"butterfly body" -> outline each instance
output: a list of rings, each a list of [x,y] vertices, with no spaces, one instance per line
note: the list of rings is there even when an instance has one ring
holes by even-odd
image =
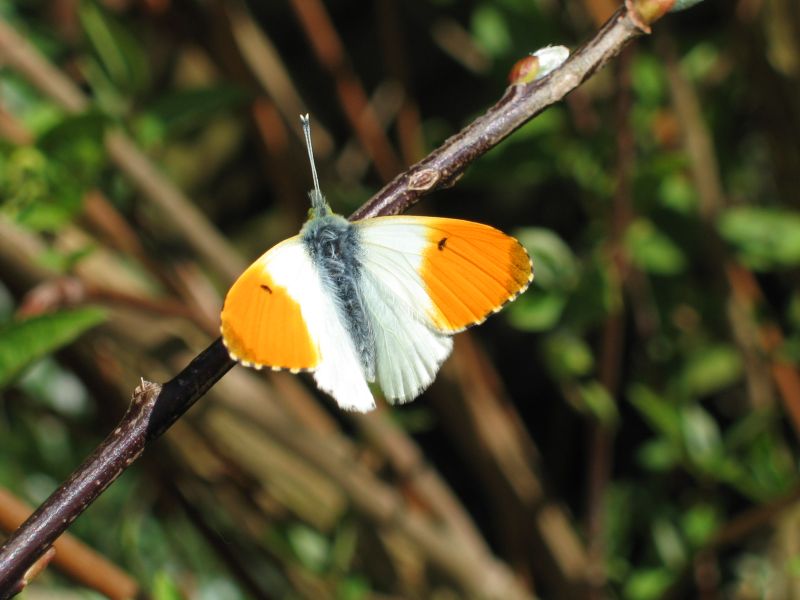
[[[327,214],[321,217],[313,218],[307,221],[300,233],[301,240],[319,275],[323,289],[333,300],[338,315],[351,338],[365,376],[368,381],[374,381],[375,365],[375,349],[373,329],[364,301],[364,293],[362,287],[361,248],[358,229],[340,215]]]
[[[312,371],[318,387],[332,396],[343,409],[365,412],[375,407],[367,382],[377,382],[388,401],[409,402],[429,386],[452,349],[452,335],[487,318],[526,289],[533,276],[530,258],[518,241],[487,225],[454,219],[411,216],[380,217],[352,222],[332,213],[322,195],[315,178],[311,216],[298,235],[279,243],[254,262],[237,280],[227,294],[221,316],[221,335],[231,357],[248,367]]]

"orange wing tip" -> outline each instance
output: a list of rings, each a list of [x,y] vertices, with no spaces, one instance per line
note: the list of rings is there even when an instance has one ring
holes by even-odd
[[[465,222],[469,226],[476,226],[489,231],[492,235],[511,242],[511,248],[509,252],[510,261],[509,266],[514,266],[514,270],[521,275],[520,271],[524,272],[525,261],[527,261],[528,271],[527,275],[524,279],[518,276],[508,282],[505,295],[497,296],[496,303],[481,307],[474,306],[472,319],[465,319],[462,311],[460,323],[457,317],[455,324],[453,317],[442,315],[441,304],[437,303],[439,307],[432,316],[435,323],[449,334],[454,334],[483,323],[491,316],[497,313],[527,290],[534,278],[533,263],[527,251],[518,240],[490,227],[475,223]],[[442,256],[437,252],[430,250],[430,255],[438,260]],[[436,247],[439,251],[443,250],[442,239],[436,243]],[[436,239],[446,231],[437,230]],[[439,299],[446,302],[442,295],[436,293]],[[428,261],[428,269],[435,263]],[[486,311],[482,316],[478,311],[482,309]],[[437,280],[437,274],[433,273],[433,279]],[[429,293],[435,293],[430,289],[428,285]],[[470,237],[464,234],[464,238]]]

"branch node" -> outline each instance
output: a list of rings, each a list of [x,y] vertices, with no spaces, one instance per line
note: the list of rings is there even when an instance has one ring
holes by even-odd
[[[146,402],[152,401],[160,392],[161,388],[161,384],[140,378],[140,384],[135,389],[132,396],[132,404],[137,405]]]
[[[427,191],[433,188],[441,179],[441,173],[439,170],[427,168],[412,174],[408,180],[407,189],[415,191]]]
[[[19,583],[19,591],[21,591],[46,568],[56,555],[56,549],[51,546],[25,573]]]
[[[650,25],[662,17],[671,10],[676,0],[625,0],[625,6],[633,23],[643,32],[647,34],[651,34],[651,29]]]

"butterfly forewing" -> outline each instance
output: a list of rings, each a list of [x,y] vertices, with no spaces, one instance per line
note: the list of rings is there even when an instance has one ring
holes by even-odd
[[[526,251],[515,239],[487,225],[463,220],[431,217],[401,216],[370,219],[358,223],[364,248],[364,267],[384,284],[411,311],[437,331],[452,334],[483,321],[526,289],[532,278],[531,263]]]
[[[286,278],[287,268],[296,270],[306,268],[302,262],[302,246],[296,237],[275,246],[252,264],[237,280],[227,294],[221,316],[221,331],[224,342],[232,358],[249,366],[296,370],[314,369],[320,360],[317,342],[311,334],[301,307],[301,302],[308,301]]]

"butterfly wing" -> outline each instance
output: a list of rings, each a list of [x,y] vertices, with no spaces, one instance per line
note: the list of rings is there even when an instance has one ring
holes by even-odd
[[[360,287],[364,297],[364,305],[372,326],[375,354],[375,375],[387,399],[392,402],[406,402],[412,400],[432,383],[441,365],[453,349],[451,337],[431,329],[410,306],[396,298],[393,291],[385,283],[365,269],[361,277]]]
[[[374,408],[374,400],[366,383],[352,340],[340,321],[329,290],[323,289],[320,278],[299,237],[295,236],[275,246],[254,262],[237,280],[227,294],[221,317],[222,338],[232,359],[256,368],[268,367],[274,370],[286,369],[296,372],[303,370],[313,371],[318,386],[332,396],[342,408],[364,412]]]
[[[449,353],[452,343],[448,336],[480,323],[524,291],[532,279],[532,266],[526,251],[515,239],[489,226],[468,221],[434,217],[397,216],[368,219],[357,223],[363,248],[361,260],[363,267],[362,280],[368,305],[388,316],[386,320],[376,319],[376,344],[377,377],[387,397],[400,401],[409,401],[431,383],[442,362]],[[380,298],[389,298],[381,305]]]

